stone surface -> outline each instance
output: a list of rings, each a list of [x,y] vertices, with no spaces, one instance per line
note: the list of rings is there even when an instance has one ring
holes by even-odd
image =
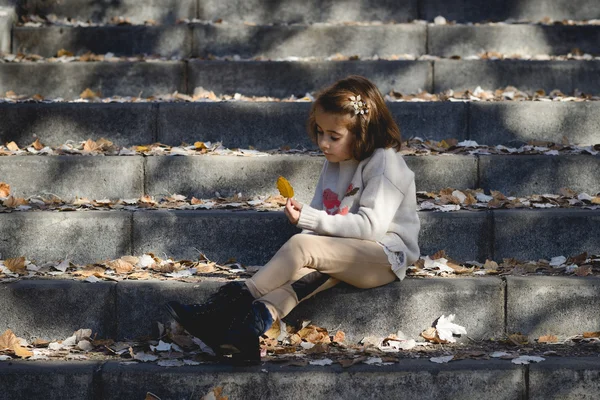
[[[401,331],[409,338],[418,339],[421,332],[429,327],[441,316],[455,314],[455,323],[465,327],[470,338],[485,339],[503,335],[504,303],[504,290],[502,280],[495,278],[463,278],[459,279],[410,279],[371,289],[358,289],[342,283],[300,303],[285,319],[291,324],[299,320],[306,319],[335,333],[335,328],[345,332],[347,343],[358,343],[364,336],[375,336],[380,337]],[[456,340],[468,341],[464,336]]]
[[[126,26],[77,27],[59,26],[35,27],[16,27],[13,31],[13,53],[37,54],[46,57],[56,56],[57,52],[62,49],[68,50],[76,55],[80,55],[90,52],[97,54],[113,53],[117,56],[128,56],[148,54],[156,54],[166,57],[190,57],[192,46],[191,28],[186,25],[158,26]]]
[[[251,1],[238,0],[225,2],[216,0],[205,0],[199,3],[198,18],[205,20],[214,20],[222,18],[228,22],[237,23],[244,21],[259,24],[288,22],[286,23],[295,23],[332,22],[349,21],[371,21],[375,20],[384,21],[406,22],[417,18],[418,12],[417,0],[404,1],[400,3],[388,0],[365,0],[349,2],[345,1],[328,0],[319,2],[315,0],[300,2],[292,0],[271,1],[249,0]]]
[[[532,140],[549,141],[562,144],[564,136],[570,144],[588,145],[600,142],[598,134],[600,130],[600,104],[593,102],[534,102],[527,101],[513,102],[470,102],[469,107],[469,120],[470,138],[481,144],[493,145],[502,144],[517,147]]]
[[[447,25],[429,26],[428,31],[428,42],[429,54],[438,56],[449,57],[456,55],[464,56],[478,55],[485,52],[497,52],[508,55],[518,54],[523,55],[565,55],[572,52],[575,47],[584,53],[595,54],[600,53],[600,26],[522,25],[467,26],[463,25]]]
[[[92,200],[138,198],[144,194],[143,170],[143,157],[106,156],[12,156],[0,158],[0,171],[2,171],[2,181],[11,186],[11,194],[21,197],[26,197],[47,194],[53,194],[66,201],[71,201],[78,197],[86,197]]]
[[[517,155],[491,156],[480,156],[479,161],[480,186],[487,190],[497,190],[507,195],[513,194],[517,196],[550,193],[558,194],[561,188],[566,187],[579,192],[586,192],[593,195],[600,190],[600,182],[598,178],[600,171],[600,156],[567,155],[561,156],[534,155],[525,157]]]
[[[556,335],[560,337],[566,337],[585,332],[596,331],[600,325],[600,315],[596,312],[600,306],[600,279],[596,277],[545,277],[541,279],[534,279],[526,277],[507,276],[507,329],[508,333],[519,332],[536,339],[543,335]]]
[[[347,56],[371,57],[375,56],[384,57],[401,54],[421,55],[426,53],[427,29],[426,25],[404,24],[373,26],[328,25],[264,25],[256,26],[225,24],[194,24],[194,44],[193,55],[204,58],[210,55],[225,56],[236,54],[244,58],[260,57],[273,58],[298,57],[328,57],[338,53]]]
[[[131,214],[125,212],[98,211],[94,212],[66,212],[60,213],[38,212],[17,212],[0,214],[0,254],[5,258],[25,256],[30,260],[43,262],[48,261],[69,259],[74,262],[83,263],[95,262],[106,259],[114,259],[132,253],[131,242],[131,233],[132,229]]]
[[[462,261],[478,260],[483,262],[488,258],[492,258],[494,243],[492,217],[490,212],[455,211],[450,213],[436,212],[423,212],[419,213],[421,224],[419,239],[420,252],[424,255],[432,255],[440,250],[445,250],[451,258]],[[509,246],[510,242],[502,245]]]
[[[152,104],[76,104],[72,103],[52,104],[20,103],[22,104],[0,104],[0,113],[2,117],[0,124],[0,142],[5,143],[14,141],[22,148],[29,145],[38,138],[44,145],[53,146],[60,146],[70,140],[78,142],[89,139],[97,140],[102,137],[111,141],[118,146],[129,146],[153,143],[156,139],[157,126],[156,121],[157,106]]]
[[[547,93],[557,89],[566,94],[571,94],[577,89],[593,95],[600,93],[600,81],[596,78],[600,70],[600,61],[532,61],[510,60],[436,60],[435,64],[434,85],[433,91],[437,93],[450,89],[457,91],[466,90],[475,90],[478,86],[486,90],[493,90],[513,86],[520,90],[535,91],[542,89]]]
[[[334,83],[334,82],[351,74],[366,76],[375,84],[382,93],[388,93],[393,89],[407,93],[411,93],[426,90],[430,91],[432,87],[432,64],[427,61],[380,61],[292,62],[246,61],[241,64],[228,61],[198,61],[194,60],[189,62],[189,90],[199,87],[213,91],[217,94],[232,94],[239,93],[245,95],[288,97],[292,95],[302,97],[308,92],[314,92]]]
[[[53,341],[64,340],[80,329],[92,329],[93,335],[97,334],[98,339],[103,338],[115,338],[117,333],[116,302],[116,282],[98,282],[93,284],[68,280],[25,280],[6,284],[0,285],[0,331],[11,330],[18,336],[32,342],[37,338]]]
[[[231,212],[214,210],[198,212],[194,211],[168,211],[134,212],[134,223],[133,246],[136,256],[149,251],[158,254],[166,254],[170,257],[178,259],[197,259],[201,251],[212,261],[223,263],[232,258],[246,265],[260,265],[266,263],[287,240],[291,236],[299,231],[296,227],[290,224],[281,212]]]
[[[535,260],[541,258],[549,259],[563,254],[565,257],[577,255],[585,251],[591,254],[600,254],[600,244],[597,239],[600,234],[600,211],[559,209],[550,210],[494,210],[494,259],[499,260],[512,257],[527,260]]]
[[[526,390],[522,368],[500,360],[489,360],[483,361],[465,360],[447,364],[435,364],[427,360],[407,360],[401,363],[389,366],[365,365],[361,364],[345,369],[339,365],[298,367],[267,364],[249,367],[212,366],[184,367],[168,369],[154,365],[123,366],[113,362],[106,363],[102,373],[103,393],[105,399],[142,398],[148,390],[164,399],[188,398],[193,393],[203,396],[217,387],[223,387],[222,394],[230,399],[247,398],[272,398],[291,399],[304,398],[389,399],[391,392],[396,399],[438,399],[447,398],[478,399],[484,391],[488,399],[520,399]]]
[[[96,93],[101,92],[103,97],[120,96],[135,96],[148,97],[152,95],[186,91],[185,68],[184,62],[89,62],[49,63],[42,62],[38,63],[12,63],[0,64],[0,94],[11,90],[20,95],[32,96],[38,94],[48,98],[63,98],[67,100],[77,99],[87,87]]]
[[[68,362],[58,361],[47,362],[39,361],[14,361],[10,362],[0,362],[0,382],[2,382],[2,390],[0,394],[0,400],[20,400],[37,399],[62,400],[67,398],[72,399],[91,400],[97,398],[97,386],[94,379],[94,372],[101,367],[99,362],[85,361]]]
[[[172,23],[181,18],[195,18],[198,4],[193,0],[149,0],[141,2],[136,0],[102,1],[83,2],[78,0],[20,0],[23,14],[54,14],[60,17],[68,17],[85,21],[89,19],[95,22],[110,22],[113,17],[124,17],[137,24],[143,23],[148,20],[154,20],[159,23],[167,24]]]
[[[460,156],[449,155],[440,157],[416,157],[406,156],[404,159],[409,167],[415,174],[415,183],[417,191],[438,191],[445,188],[474,188],[478,186],[477,172],[478,170],[478,161],[476,157],[470,156]]]
[[[572,400],[592,400],[597,399],[600,395],[600,364],[597,357],[591,357],[572,359],[554,358],[550,357],[540,363],[533,364],[529,366],[529,387],[530,399],[535,400],[557,399]]]
[[[594,0],[529,0],[525,2],[518,0],[493,0],[483,3],[477,0],[458,1],[436,0],[424,0],[421,4],[420,18],[431,21],[440,14],[450,21],[454,20],[462,22],[504,21],[510,19],[539,21],[547,17],[557,20],[569,19],[578,20],[586,20],[600,18],[600,12]]]

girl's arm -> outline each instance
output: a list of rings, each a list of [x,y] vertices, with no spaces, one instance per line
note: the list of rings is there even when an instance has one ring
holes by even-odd
[[[348,237],[376,241],[381,239],[385,234],[400,205],[404,198],[403,192],[382,173],[373,177],[364,183],[365,185],[359,201],[359,209],[356,213],[329,215],[324,211],[318,210],[311,206],[303,205],[297,226],[303,229],[311,230],[324,235],[342,237]]]

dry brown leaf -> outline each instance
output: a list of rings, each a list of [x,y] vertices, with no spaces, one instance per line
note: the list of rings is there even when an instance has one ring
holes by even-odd
[[[538,343],[556,343],[558,340],[557,336],[553,335],[543,335],[545,336],[540,336],[538,339]]]
[[[280,321],[278,318],[271,326],[263,335],[266,336],[271,339],[275,339],[279,336],[280,332]]]
[[[350,367],[351,366],[362,362],[367,360],[369,358],[366,356],[360,356],[360,357],[349,359],[338,360],[338,363],[344,368]]]
[[[83,150],[89,152],[99,151],[102,149],[101,148],[96,142],[91,139],[89,139],[84,143]]]
[[[73,53],[64,49],[60,49],[57,53],[57,57],[62,57],[64,56],[69,57],[73,57],[74,55]]]
[[[13,141],[12,141],[8,143],[7,142],[6,147],[11,151],[18,151],[19,149],[18,145]]]
[[[138,152],[146,152],[150,151],[150,148],[147,146],[135,146],[135,150]]]
[[[11,258],[7,259],[4,263],[7,268],[13,273],[26,274],[25,265],[26,258],[24,257],[18,257],[16,258]]]
[[[28,205],[27,201],[23,198],[16,197],[12,196],[10,196],[5,200],[3,202],[4,206],[11,208],[15,208],[21,205]]]
[[[519,333],[515,333],[517,334],[512,334],[508,336],[508,339],[512,342],[517,345],[524,345],[529,343],[528,337]]]
[[[198,150],[202,150],[207,149],[207,147],[204,142],[202,142],[198,141],[194,143],[194,147]]]
[[[12,350],[18,357],[25,358],[33,356],[33,353],[20,345],[20,341],[10,329],[7,329],[1,337],[0,335],[0,349],[5,349]]]
[[[592,197],[591,202],[593,204],[600,204],[600,197],[598,196],[597,196],[593,198]]]
[[[43,149],[44,147],[44,146],[40,141],[38,137],[32,144],[32,147],[36,150],[38,151]]]
[[[432,327],[429,327],[421,333],[421,336],[427,340],[434,343],[448,343],[438,337],[436,328]]]
[[[88,88],[87,88],[80,94],[80,98],[83,99],[94,99],[99,97],[99,95]]]
[[[597,332],[584,332],[583,335],[584,338],[592,338],[597,337],[595,338],[600,338],[600,331],[595,331]]]
[[[498,270],[499,266],[498,265],[495,261],[486,259],[486,261],[484,265],[484,269],[489,270]]]
[[[6,183],[2,182],[0,182],[0,197],[6,198],[7,197],[10,195],[10,185]]]
[[[333,338],[333,342],[342,343],[345,339],[345,334],[343,331],[339,331],[339,329],[334,336]]]
[[[324,343],[317,343],[312,348],[305,350],[305,353],[310,354],[321,354],[328,353],[329,349],[329,345]]]
[[[582,277],[588,276],[588,275],[592,274],[592,267],[588,265],[584,265],[586,266],[579,266],[574,272],[575,275]]]
[[[108,266],[113,269],[119,274],[127,273],[132,271],[133,269],[134,271],[134,266],[128,262],[127,262],[122,259],[116,259],[118,260],[111,261],[107,263],[107,267]]]

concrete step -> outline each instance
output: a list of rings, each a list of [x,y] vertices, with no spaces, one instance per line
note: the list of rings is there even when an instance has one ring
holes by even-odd
[[[113,53],[117,55],[158,54],[168,57],[200,57],[238,55],[243,58],[328,57],[337,53],[347,56],[372,57],[377,56],[387,58],[403,54],[418,56],[426,54],[443,57],[476,55],[486,52],[497,52],[509,55],[565,55],[578,49],[584,53],[600,54],[600,25],[576,25],[572,26],[554,25],[428,25],[422,24],[356,25],[266,25],[254,26],[234,24],[190,24],[171,26],[115,26],[81,27],[58,26],[30,27],[21,26],[13,28],[13,53],[37,54],[46,57],[55,56],[59,50],[66,49],[78,56],[90,51],[97,54]]]
[[[79,263],[94,262],[108,258],[114,259],[127,254],[141,255],[146,252],[164,253],[178,259],[196,259],[200,251],[213,260],[223,262],[232,257],[248,265],[264,264],[298,229],[289,223],[281,211],[268,212],[216,210],[153,210],[145,211],[16,212],[0,214],[0,254],[5,258],[25,256],[38,261],[44,261],[68,258]],[[598,241],[600,210],[572,209],[498,209],[483,212],[457,211],[449,213],[419,211],[421,226],[419,239],[421,254],[433,254],[441,249],[447,250],[450,256],[459,260],[483,262],[487,259],[501,260],[505,258],[536,259],[579,254],[585,252],[600,254]]]
[[[0,104],[0,143],[14,141],[21,147],[28,146],[38,137],[45,145],[60,146],[69,140],[82,141],[104,137],[119,146],[131,146],[158,142],[173,146],[200,141],[221,142],[228,148],[253,146],[262,150],[279,148],[286,145],[293,147],[301,146],[311,149],[317,149],[306,134],[306,121],[312,103],[308,102],[222,102],[173,103],[164,102],[148,103],[34,103]],[[549,141],[561,144],[564,136],[573,144],[597,144],[600,140],[597,133],[600,129],[600,102],[539,102],[535,101],[471,102],[386,102],[400,128],[403,138],[419,137],[438,141],[454,137],[457,141],[473,140],[482,145],[503,145],[517,147],[531,140]]]
[[[237,0],[233,1],[204,0],[196,6],[196,2],[190,1],[156,0],[144,2],[133,0],[127,0],[116,3],[84,3],[74,0],[53,1],[35,0],[14,1],[19,3],[22,14],[45,14],[54,13],[61,17],[69,17],[83,20],[106,21],[115,16],[124,16],[136,22],[152,19],[162,22],[172,22],[175,18],[196,17],[203,20],[213,20],[221,18],[231,22],[247,21],[260,24],[275,22],[293,22],[306,23],[324,21],[368,21],[375,20],[404,22],[416,19],[425,19],[431,22],[436,16],[443,15],[448,19],[463,22],[475,22],[488,20],[501,21],[508,19],[526,19],[538,21],[546,17],[559,20],[565,19],[586,20],[600,17],[600,13],[594,0],[537,0],[522,4],[516,0],[494,0],[483,5],[478,0],[458,1],[426,0],[411,0],[398,3],[391,3],[385,0],[363,0],[349,4],[330,0],[322,2],[314,0],[303,2],[288,0],[274,4],[257,0],[245,1]]]
[[[404,360],[396,365],[378,366],[361,364],[345,369],[339,365],[295,367],[266,363],[258,366],[233,368],[229,366],[208,365],[167,368],[149,364],[121,365],[118,361],[100,362],[38,362],[21,361],[0,363],[0,374],[3,378],[5,398],[14,400],[35,399],[51,400],[67,398],[90,399],[142,399],[149,391],[164,400],[196,398],[213,393],[213,388],[220,387],[229,399],[302,398],[389,399],[391,393],[396,399],[481,399],[482,393],[490,400],[511,399],[568,399],[595,398],[600,392],[598,381],[600,369],[596,358],[556,357],[537,364],[515,365],[505,360],[469,360],[453,361],[448,364],[436,364],[424,359]]]
[[[123,199],[138,198],[144,195],[159,196],[178,194],[200,198],[213,198],[218,191],[223,196],[232,196],[240,192],[245,196],[278,194],[275,182],[279,176],[284,176],[293,184],[296,199],[303,202],[311,201],[324,158],[304,155],[274,155],[262,157],[206,156],[20,156],[0,157],[0,181],[11,185],[11,195],[27,197],[50,193],[70,202],[77,197]],[[600,171],[600,156],[572,155],[555,156],[537,155],[440,155],[436,156],[404,156],[408,166],[414,171],[417,190],[438,191],[444,188],[497,190],[507,195],[521,196],[534,194],[557,193],[564,187],[590,194],[600,193],[600,184],[597,178]]]
[[[330,331],[338,329],[345,333],[346,343],[356,344],[365,336],[385,337],[400,330],[409,338],[415,339],[441,315],[456,314],[455,323],[465,327],[469,338],[476,340],[500,339],[503,335],[520,332],[533,340],[543,335],[551,334],[564,338],[596,330],[600,321],[600,317],[596,311],[600,303],[600,278],[534,276],[524,277],[507,276],[503,277],[475,277],[419,279],[409,277],[402,281],[366,290],[341,283],[299,304],[284,320],[291,325],[304,318]],[[101,338],[112,338],[116,340],[129,340],[141,337],[157,337],[156,321],[168,326],[172,317],[162,309],[165,302],[175,300],[185,303],[203,302],[225,282],[216,278],[206,278],[200,282],[190,283],[171,280],[124,280],[117,282],[102,281],[92,284],[82,281],[55,279],[31,279],[3,284],[0,288],[0,307],[5,311],[0,318],[0,330],[10,329],[27,340],[38,338],[53,340],[70,336],[76,329],[89,328]],[[468,338],[463,336],[458,341],[468,343]]]
[[[60,18],[66,17],[85,21],[90,20],[96,22],[107,22],[116,17],[128,18],[132,23],[142,23],[149,20],[153,20],[159,23],[166,24],[174,23],[178,19],[197,17],[197,0],[121,0],[117,2],[96,1],[92,2],[83,2],[75,0],[8,0],[17,4],[17,9],[20,15],[32,14],[37,15],[43,15],[54,14]]]
[[[338,61],[294,62],[244,61],[239,62],[191,60],[187,62],[181,61],[126,62],[14,63],[0,64],[0,93],[12,90],[21,95],[31,96],[38,94],[47,97],[77,98],[87,87],[106,96],[134,96],[172,93],[176,91],[190,94],[199,86],[217,93],[240,93],[245,95],[287,97],[293,94],[302,98],[306,92],[314,92],[350,74],[369,76],[383,94],[394,90],[404,93],[414,93],[423,90],[438,93],[449,89],[458,90],[475,89],[478,85],[485,89],[495,89],[513,85],[521,90],[534,91],[542,89],[548,92],[557,89],[565,93],[571,93],[577,89],[589,94],[600,93],[600,82],[596,77],[600,69],[600,61],[565,61],[477,60],[467,61],[442,59],[434,61]]]

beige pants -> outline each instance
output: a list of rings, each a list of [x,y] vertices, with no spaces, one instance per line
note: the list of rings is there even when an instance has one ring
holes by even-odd
[[[342,281],[359,288],[371,288],[387,284],[397,279],[382,247],[376,242],[358,239],[321,236],[310,234],[296,234],[287,241],[266,265],[245,282],[256,301],[264,302],[275,318],[283,318],[302,301],[307,299],[319,292],[332,287]]]

